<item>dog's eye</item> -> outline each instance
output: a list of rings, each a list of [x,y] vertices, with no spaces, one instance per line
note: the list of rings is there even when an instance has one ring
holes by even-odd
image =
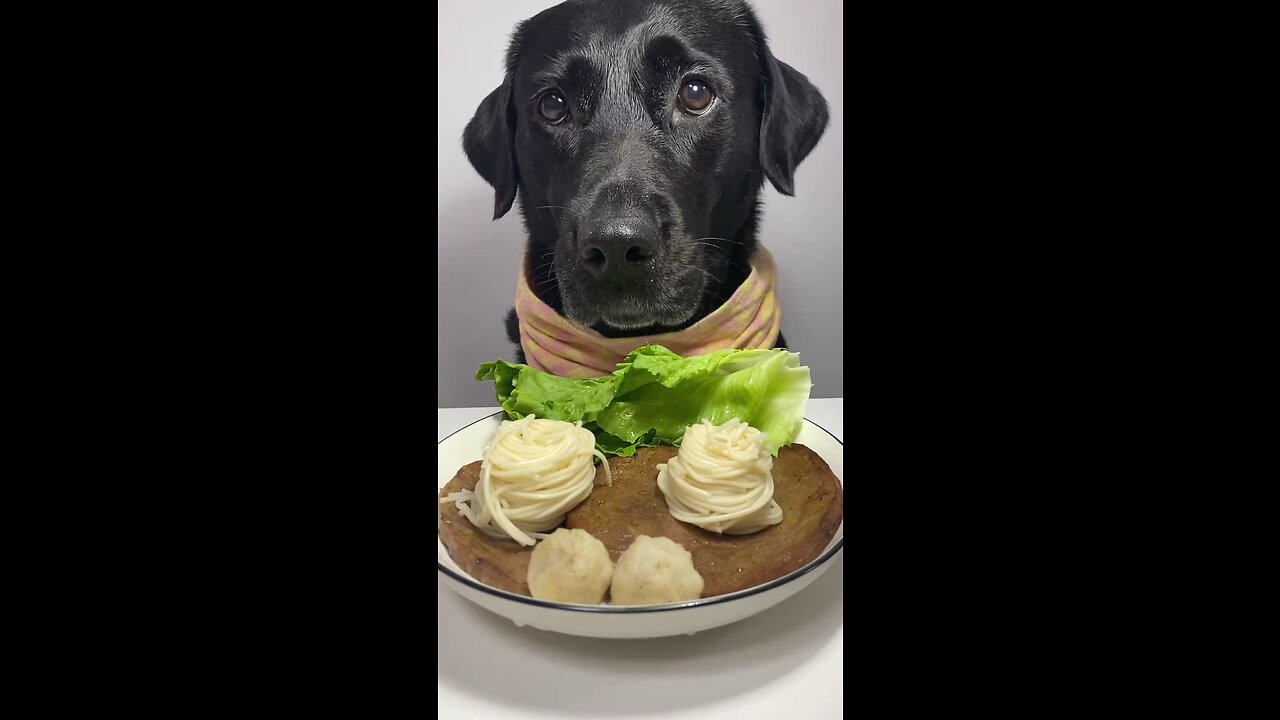
[[[685,111],[695,115],[702,115],[709,109],[715,96],[711,90],[704,82],[697,80],[690,80],[683,85],[679,94],[681,105]]]
[[[560,123],[568,116],[568,107],[567,103],[563,97],[554,91],[543,94],[539,101],[538,108],[539,113],[549,124],[556,125]]]

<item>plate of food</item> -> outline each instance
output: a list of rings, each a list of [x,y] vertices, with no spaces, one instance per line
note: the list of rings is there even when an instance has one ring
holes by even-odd
[[[441,581],[461,596],[520,625],[574,635],[607,638],[646,638],[695,633],[750,617],[795,595],[823,574],[843,547],[843,444],[803,415],[811,383],[796,354],[781,350],[727,350],[684,359],[660,346],[645,346],[630,354],[611,377],[582,380],[560,378],[502,361],[481,366],[477,379],[494,381],[502,410],[458,430],[438,444],[438,570]]]

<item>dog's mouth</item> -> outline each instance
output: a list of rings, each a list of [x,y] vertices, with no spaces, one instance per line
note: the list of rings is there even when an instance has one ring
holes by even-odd
[[[688,323],[697,313],[707,289],[708,274],[695,266],[673,267],[669,262],[653,267],[626,287],[611,286],[589,276],[583,277],[568,268],[559,272],[557,279],[565,316],[579,325],[595,328],[605,334],[650,334],[678,329]]]
[[[656,306],[648,309],[634,305],[615,305],[611,307],[602,307],[599,312],[600,323],[609,328],[626,331],[635,331],[659,328],[675,328],[690,320],[696,311],[696,304],[682,311],[678,308]]]

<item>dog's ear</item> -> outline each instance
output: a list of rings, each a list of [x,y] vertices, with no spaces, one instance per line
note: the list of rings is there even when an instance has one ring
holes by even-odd
[[[756,28],[757,54],[763,62],[763,112],[760,131],[760,158],[765,174],[780,193],[790,196],[794,195],[794,170],[818,142],[826,128],[829,118],[828,106],[822,95],[805,76],[789,65],[776,59],[768,47],[763,33]]]
[[[511,78],[509,73],[505,80],[481,102],[475,114],[466,127],[463,134],[463,148],[474,168],[495,190],[494,220],[502,217],[512,206],[519,181],[514,155],[515,111],[511,99]]]

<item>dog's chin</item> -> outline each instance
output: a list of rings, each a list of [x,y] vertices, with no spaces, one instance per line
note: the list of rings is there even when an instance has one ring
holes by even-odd
[[[640,303],[609,303],[601,305],[565,302],[565,316],[581,326],[594,328],[609,337],[620,337],[657,334],[674,330],[688,323],[697,312],[696,302],[684,307],[678,307],[668,303],[656,304],[650,306]]]
[[[637,312],[632,308],[618,308],[603,310],[599,313],[600,322],[612,329],[622,331],[635,331],[677,327],[691,319],[697,307],[690,307],[687,312]]]
[[[566,282],[567,277],[561,275],[558,285],[560,289],[564,316],[583,327],[593,327],[611,337],[657,334],[677,329],[690,323],[698,312],[705,285],[702,275],[691,273],[687,276],[663,275],[658,278],[660,285],[648,291],[624,290],[602,291],[601,288],[574,282]]]

